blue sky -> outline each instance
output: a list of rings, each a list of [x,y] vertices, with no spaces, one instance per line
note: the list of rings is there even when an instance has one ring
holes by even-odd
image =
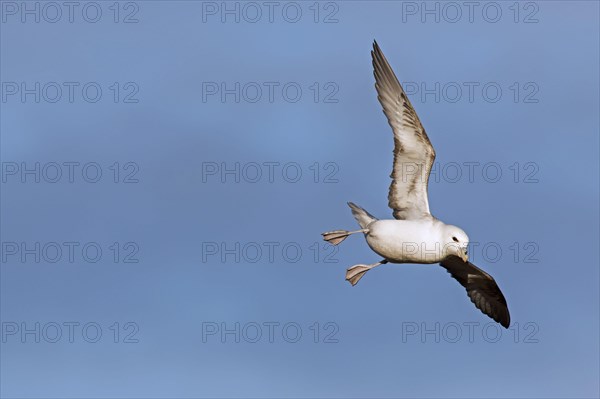
[[[2,82],[0,155],[1,159],[1,396],[8,397],[593,397],[599,396],[599,182],[599,5],[595,1],[481,2],[470,8],[461,3],[379,1],[242,3],[159,1],[75,3],[74,7],[2,1],[0,78]],[[513,325],[502,331],[471,304],[462,288],[436,265],[385,265],[369,273],[355,288],[343,280],[346,267],[379,260],[360,237],[351,237],[335,250],[319,241],[321,231],[356,227],[345,201],[354,201],[382,219],[391,216],[387,200],[393,138],[376,98],[369,51],[376,38],[409,94],[438,154],[429,192],[432,214],[465,230],[472,241],[471,260],[494,276],[508,300]]]

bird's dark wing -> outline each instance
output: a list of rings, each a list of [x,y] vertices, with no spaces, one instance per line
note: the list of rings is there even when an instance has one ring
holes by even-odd
[[[477,308],[503,326],[508,329],[510,323],[510,316],[506,300],[494,279],[484,271],[469,262],[464,262],[460,257],[452,256],[440,263],[461,285],[465,287],[468,295]]]

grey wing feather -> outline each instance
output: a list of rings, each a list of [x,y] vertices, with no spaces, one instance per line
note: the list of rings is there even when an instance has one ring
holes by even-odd
[[[435,158],[435,151],[413,107],[376,41],[373,46],[372,56],[375,80],[375,86],[378,93],[378,98],[394,134],[394,161],[393,170],[391,174],[392,182],[389,189],[388,204],[393,210],[393,214],[396,219],[418,219],[431,217],[429,209],[427,187],[431,168]]]
[[[506,328],[510,326],[510,316],[506,300],[494,279],[487,273],[469,262],[465,262],[457,256],[452,256],[440,263],[466,290],[469,297],[476,307],[484,313]]]

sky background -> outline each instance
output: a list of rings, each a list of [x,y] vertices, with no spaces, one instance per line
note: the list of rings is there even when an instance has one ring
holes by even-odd
[[[6,398],[190,397],[599,397],[599,5],[596,1],[478,2],[471,11],[464,3],[408,2],[275,2],[272,11],[263,3],[157,1],[77,3],[72,10],[43,3],[2,1],[0,50],[1,110],[1,318],[0,394]],[[380,260],[359,236],[351,237],[335,250],[321,242],[320,232],[357,227],[345,202],[353,201],[380,218],[392,217],[386,203],[394,141],[374,91],[370,51],[375,38],[407,90],[438,154],[429,189],[432,214],[465,230],[471,239],[471,260],[494,276],[507,299],[513,321],[510,330],[501,329],[471,304],[463,288],[436,265],[386,265],[372,271],[354,288],[344,281],[346,267]]]

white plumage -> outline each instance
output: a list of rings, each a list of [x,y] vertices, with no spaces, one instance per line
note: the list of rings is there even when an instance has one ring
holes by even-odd
[[[478,309],[508,329],[510,322],[510,316],[505,298],[494,280],[491,276],[468,261],[467,250],[469,239],[465,232],[458,227],[445,224],[430,214],[427,189],[430,171],[435,158],[435,151],[413,107],[381,50],[375,41],[372,56],[378,98],[394,134],[394,160],[388,197],[388,203],[395,219],[379,220],[357,205],[348,203],[361,229],[356,231],[339,230],[323,233],[324,239],[336,246],[351,234],[363,232],[370,248],[383,258],[380,262],[368,265],[355,265],[347,270],[346,278],[353,286],[371,269],[384,263],[439,263],[467,290],[467,294]]]

